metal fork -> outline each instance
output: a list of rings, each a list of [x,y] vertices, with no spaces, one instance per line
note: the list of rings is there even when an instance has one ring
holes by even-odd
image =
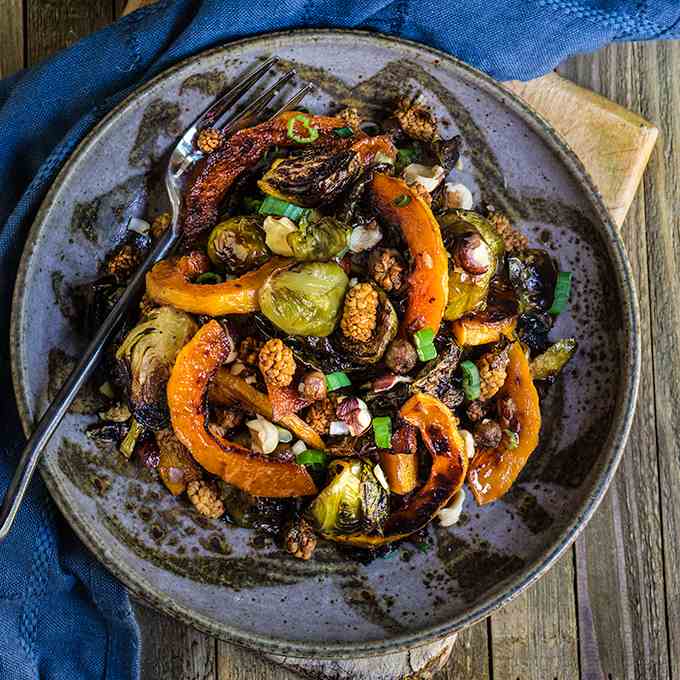
[[[277,62],[277,57],[272,57],[226,92],[203,112],[184,133],[172,151],[166,172],[165,183],[172,210],[171,224],[134,275],[78,363],[45,412],[24,449],[0,510],[0,541],[8,535],[41,455],[80,389],[91,375],[102,356],[105,347],[133,302],[144,288],[145,276],[155,263],[167,256],[180,239],[181,233],[179,217],[181,200],[182,182],[192,164],[203,155],[196,149],[194,141],[201,129],[216,126],[225,115]],[[252,102],[236,112],[224,122],[223,130],[226,135],[253,124],[286,83],[294,77],[295,71],[289,70]],[[312,88],[307,84],[291,97],[270,119],[297,106]]]

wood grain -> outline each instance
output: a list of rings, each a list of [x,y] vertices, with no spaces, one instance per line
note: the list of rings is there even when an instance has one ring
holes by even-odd
[[[23,11],[22,0],[0,0],[0,78],[10,75],[22,68],[24,64],[23,18]]]
[[[655,380],[656,430],[657,456],[660,463],[661,508],[659,518],[663,529],[664,565],[671,676],[676,678],[680,672],[680,570],[680,457],[677,450],[680,437],[680,292],[680,213],[678,200],[680,196],[680,162],[678,152],[680,141],[680,88],[676,78],[680,62],[680,46],[677,42],[666,44],[636,45],[633,49],[640,71],[646,75],[638,83],[642,113],[660,122],[665,134],[650,160],[649,171],[644,180],[644,201],[647,235],[647,254],[649,265],[651,322],[646,339],[651,342]]]
[[[662,282],[648,255],[654,227],[648,217],[649,191],[645,182],[645,189],[634,201],[622,230],[636,283],[640,304],[642,335],[642,372],[637,411],[621,466],[608,495],[579,540],[579,631],[581,635],[581,664],[584,680],[603,677],[643,680],[669,677],[664,589],[662,577],[664,560],[662,527],[659,518],[659,461],[656,452],[658,407],[655,386],[654,348],[649,338],[653,305],[650,289]],[[644,50],[630,45],[615,45],[592,55],[584,55],[569,62],[562,71],[569,77],[658,122],[663,129],[668,129],[656,111],[645,109],[649,96],[641,94],[640,85],[653,77],[640,58],[640,52],[648,53],[653,48],[646,46]],[[592,640],[586,638],[589,617],[592,621]],[[595,645],[599,659],[586,653]],[[659,159],[659,149],[651,157]]]
[[[554,678],[561,680],[579,680],[574,589],[574,568],[572,551],[568,550],[543,578],[534,586],[493,615],[491,621],[491,645],[493,677],[497,679],[550,680]]]

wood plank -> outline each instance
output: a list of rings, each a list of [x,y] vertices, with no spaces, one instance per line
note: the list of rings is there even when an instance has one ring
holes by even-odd
[[[214,639],[201,633],[190,627],[141,604],[135,603],[135,611],[142,635],[142,653],[141,676],[144,680],[216,680],[216,648]]]
[[[677,81],[677,74],[680,67],[680,47],[677,43],[634,46],[640,72],[644,74],[638,85],[643,114],[659,121],[664,136],[651,158],[649,169],[644,180],[645,209],[650,279],[651,325],[646,340],[651,341],[654,366],[656,410],[656,436],[660,466],[661,509],[660,516],[663,534],[666,599],[671,677],[677,677],[680,672],[680,555],[680,484],[680,457],[677,450],[680,437],[680,292],[680,212],[677,207],[680,194],[680,166],[678,152],[680,141],[680,87]]]
[[[109,24],[114,18],[112,0],[70,0],[66,2],[58,0],[26,0],[26,19],[27,57],[28,65],[33,65],[57,51],[73,44],[83,37]]]
[[[291,671],[266,659],[262,656],[251,651],[222,641],[217,641],[217,680],[299,680],[299,676]]]
[[[493,679],[498,680],[527,680],[539,679],[579,680],[576,618],[574,594],[574,576],[573,553],[570,548],[540,581],[491,617],[491,644]]]
[[[582,677],[586,680],[597,678],[663,679],[669,677],[664,591],[662,578],[664,558],[659,513],[658,463],[656,453],[654,349],[648,340],[653,306],[649,288],[663,282],[655,274],[650,281],[651,265],[647,257],[652,226],[647,218],[648,193],[647,189],[634,201],[622,230],[637,287],[640,304],[642,336],[642,372],[637,411],[621,466],[609,493],[579,541],[577,565],[579,624]],[[578,57],[565,66],[564,73],[573,79],[656,121],[663,122],[654,111],[644,110],[646,96],[641,95],[640,85],[652,78],[640,55],[640,50],[647,55],[650,45],[640,48],[622,44],[610,47],[595,54]],[[657,150],[651,158],[659,158]]]
[[[488,621],[484,620],[460,632],[454,645],[449,660],[439,676],[437,676],[438,680],[490,680]]]
[[[6,77],[22,68],[24,64],[23,19],[23,5],[22,0],[0,0],[0,78]]]

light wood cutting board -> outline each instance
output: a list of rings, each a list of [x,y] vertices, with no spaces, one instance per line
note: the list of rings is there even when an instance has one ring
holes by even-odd
[[[554,73],[550,74],[528,82],[511,81],[504,84],[507,89],[520,97],[558,132],[572,148],[590,174],[616,224],[621,227],[641,180],[658,135],[658,129],[639,115]],[[269,656],[272,660],[303,676],[319,679],[344,677],[356,680],[397,680],[401,678],[428,677],[445,665],[450,655],[455,639],[455,635],[443,640],[406,652],[387,655],[381,657],[342,661],[306,660]],[[128,14],[146,5],[154,4],[155,0],[128,0],[123,14]]]

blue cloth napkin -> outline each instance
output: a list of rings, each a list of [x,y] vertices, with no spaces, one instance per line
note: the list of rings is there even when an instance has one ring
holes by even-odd
[[[22,245],[33,216],[59,168],[88,130],[113,106],[141,82],[176,61],[204,49],[240,37],[287,28],[312,27],[358,27],[413,39],[445,50],[500,79],[528,79],[547,72],[570,54],[596,49],[611,41],[680,37],[680,6],[677,0],[381,0],[260,0],[254,3],[243,0],[161,1],[91,36],[40,65],[0,82],[0,365],[0,488],[4,494],[23,440],[10,384],[8,335],[10,299]],[[0,678],[7,679],[137,678],[139,674],[139,632],[124,589],[86,551],[53,506],[41,479],[34,479],[11,536],[0,546]]]

